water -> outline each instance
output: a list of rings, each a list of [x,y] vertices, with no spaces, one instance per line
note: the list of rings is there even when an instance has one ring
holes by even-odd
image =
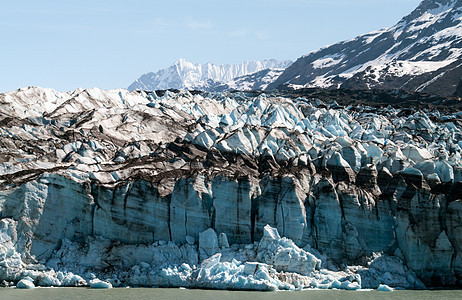
[[[0,288],[0,300],[19,299],[31,299],[35,300],[46,299],[89,299],[114,300],[121,299],[125,300],[136,299],[170,299],[219,300],[235,299],[244,300],[270,300],[275,299],[292,300],[307,299],[312,300],[320,299],[324,300],[329,299],[355,300],[368,299],[393,299],[414,300],[429,299],[433,300],[448,299],[462,299],[462,290],[413,291],[395,291],[391,292],[363,291],[312,290],[292,292],[258,292],[236,291],[194,290],[181,289],[139,288],[118,288],[107,290],[94,290],[86,288],[38,288],[30,290],[23,290],[8,288]]]

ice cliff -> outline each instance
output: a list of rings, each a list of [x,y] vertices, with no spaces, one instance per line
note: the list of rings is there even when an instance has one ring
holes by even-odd
[[[207,93],[150,93],[92,89],[63,93],[41,88],[26,88],[0,95],[0,281],[48,286],[99,285],[105,280],[114,286],[174,286],[268,290],[308,288],[376,288],[384,284],[392,287],[417,288],[436,286],[460,286],[462,277],[462,226],[461,112],[446,113],[436,110],[412,110],[396,107],[342,106],[336,103],[281,94]]]

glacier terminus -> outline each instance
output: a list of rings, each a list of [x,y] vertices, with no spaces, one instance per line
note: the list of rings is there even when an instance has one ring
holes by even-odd
[[[231,65],[200,64],[180,59],[170,67],[142,75],[126,89],[79,88],[67,93],[40,87],[26,87],[0,94],[0,286],[22,288],[83,286],[98,289],[117,287],[163,287],[270,291],[320,289],[392,291],[398,289],[462,288],[462,0],[423,0],[418,7],[395,25],[307,53],[294,61],[260,60]]]
[[[80,89],[67,93],[41,88],[25,88],[0,95],[1,117],[0,140],[0,282],[22,286],[147,286],[261,290],[289,290],[309,288],[365,289],[418,288],[459,285],[462,273],[462,221],[461,113],[435,109],[392,106],[349,105],[286,93],[238,92],[219,93],[178,91],[144,92],[121,90]],[[405,94],[396,96],[404,102]]]

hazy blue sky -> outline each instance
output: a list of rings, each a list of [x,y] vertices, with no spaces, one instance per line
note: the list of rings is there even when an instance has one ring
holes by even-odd
[[[296,59],[302,55],[323,46],[354,37],[360,34],[394,25],[419,4],[420,0],[197,0],[166,0],[158,1],[136,0],[58,0],[0,0],[0,93],[26,86],[50,87],[62,91],[73,90],[78,87],[125,88],[142,74],[167,67],[181,57],[190,61],[203,63],[232,64],[247,60],[274,59]]]

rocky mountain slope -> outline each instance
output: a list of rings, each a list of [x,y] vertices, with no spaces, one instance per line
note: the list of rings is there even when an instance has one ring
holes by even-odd
[[[462,162],[462,112],[403,108],[398,105],[380,108],[362,105],[351,106],[290,94],[199,93],[179,92],[151,93],[93,89],[62,93],[42,88],[26,88],[0,95],[0,279],[5,286],[17,282],[47,286],[86,285],[174,286],[268,290],[306,288],[377,288],[380,284],[405,288],[420,288],[434,286],[460,286],[462,277]]]
[[[284,69],[292,63],[291,61],[278,61],[274,60],[250,61],[235,65],[217,65],[209,63],[205,64],[200,64],[188,62],[184,59],[180,59],[168,68],[155,72],[145,74],[131,84],[127,89],[131,91],[136,90],[149,91],[171,89],[181,89],[211,91],[220,91],[236,89],[243,90],[247,90],[263,88],[273,81],[281,74]]]
[[[267,69],[246,75],[237,77],[225,83],[218,84],[210,89],[216,92],[231,91],[251,91],[258,90],[263,91],[283,73],[284,69],[280,68],[281,69]]]
[[[456,89],[462,78],[462,0],[424,0],[414,11],[405,17],[397,24],[390,28],[370,33],[317,50],[300,58],[292,65],[273,83],[269,85],[269,89],[288,87],[338,87],[358,89],[402,89],[411,91],[426,92],[444,95],[451,95],[455,93]]]

